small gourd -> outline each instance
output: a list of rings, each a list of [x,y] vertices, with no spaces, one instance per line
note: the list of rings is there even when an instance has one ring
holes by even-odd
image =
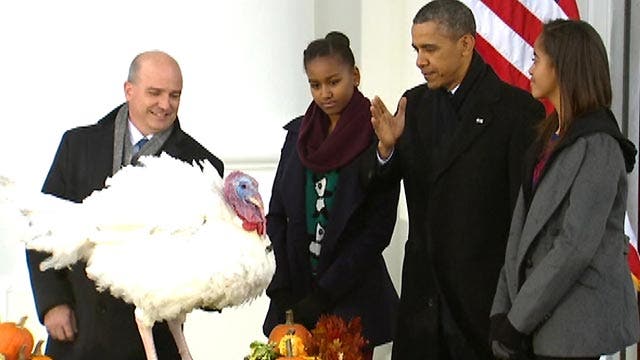
[[[303,325],[295,323],[292,310],[287,310],[285,314],[286,316],[286,320],[284,324],[280,324],[274,327],[269,336],[269,342],[276,344],[276,349],[279,354],[289,356],[288,359],[292,359],[292,357],[300,356],[300,358],[307,355],[307,349],[310,345],[312,340],[312,334]]]
[[[286,337],[281,341],[281,345],[284,342],[285,346],[284,352],[281,348],[280,353],[285,356],[278,357],[277,360],[306,360],[307,358],[304,352],[304,348],[302,349],[303,353],[297,353],[296,352],[294,356],[294,350],[292,346],[292,337]]]
[[[19,360],[21,355],[24,359],[28,359],[31,353],[34,343],[33,337],[30,331],[24,327],[27,317],[25,316],[21,318],[20,323],[6,322],[0,323],[0,353],[4,356],[5,360]]]

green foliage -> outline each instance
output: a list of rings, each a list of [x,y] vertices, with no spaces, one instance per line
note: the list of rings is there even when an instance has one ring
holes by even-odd
[[[258,341],[255,341],[250,344],[251,353],[243,359],[246,360],[273,360],[277,359],[277,354],[275,348],[275,343],[266,343]]]

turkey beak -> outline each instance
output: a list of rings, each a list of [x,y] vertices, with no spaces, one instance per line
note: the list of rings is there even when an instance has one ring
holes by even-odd
[[[257,207],[262,210],[263,208],[263,204],[262,199],[258,196],[250,196],[252,197],[248,197],[247,199],[250,203],[255,205]]]

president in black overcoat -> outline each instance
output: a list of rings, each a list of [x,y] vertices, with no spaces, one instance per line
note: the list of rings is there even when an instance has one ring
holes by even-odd
[[[427,82],[405,92],[395,115],[391,115],[379,98],[374,99],[372,107],[373,124],[380,141],[371,159],[379,180],[392,185],[403,179],[409,216],[409,231],[403,263],[400,310],[393,350],[393,360],[430,359],[493,359],[489,345],[489,315],[500,269],[503,263],[510,220],[519,185],[523,154],[533,137],[533,124],[544,116],[543,106],[528,94],[501,81],[475,50],[475,23],[472,12],[461,2],[448,0],[435,0],[424,6],[416,15],[412,29],[412,44],[417,54],[416,63]]]

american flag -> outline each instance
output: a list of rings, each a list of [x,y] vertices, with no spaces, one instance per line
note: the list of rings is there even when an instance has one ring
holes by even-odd
[[[532,63],[534,42],[541,31],[544,23],[549,20],[559,18],[579,19],[578,9],[575,0],[462,0],[474,13],[477,28],[476,47],[478,51],[504,81],[526,90],[530,89],[528,71]]]
[[[560,18],[579,19],[579,11],[575,0],[461,0],[471,9],[474,14],[477,29],[476,48],[486,62],[490,64],[497,74],[505,81],[513,85],[529,91],[530,87],[528,71],[532,63],[534,42],[541,31],[544,23],[549,20]],[[627,219],[626,224],[626,231],[630,239],[628,258],[632,278],[636,287],[640,291],[640,257],[638,253],[638,241]]]
[[[628,216],[626,216],[625,223],[625,233],[629,236],[630,240],[630,246],[628,256],[628,260],[631,271],[632,278],[637,290],[640,291],[640,258],[638,252],[638,242],[637,237],[634,232],[629,220]]]

